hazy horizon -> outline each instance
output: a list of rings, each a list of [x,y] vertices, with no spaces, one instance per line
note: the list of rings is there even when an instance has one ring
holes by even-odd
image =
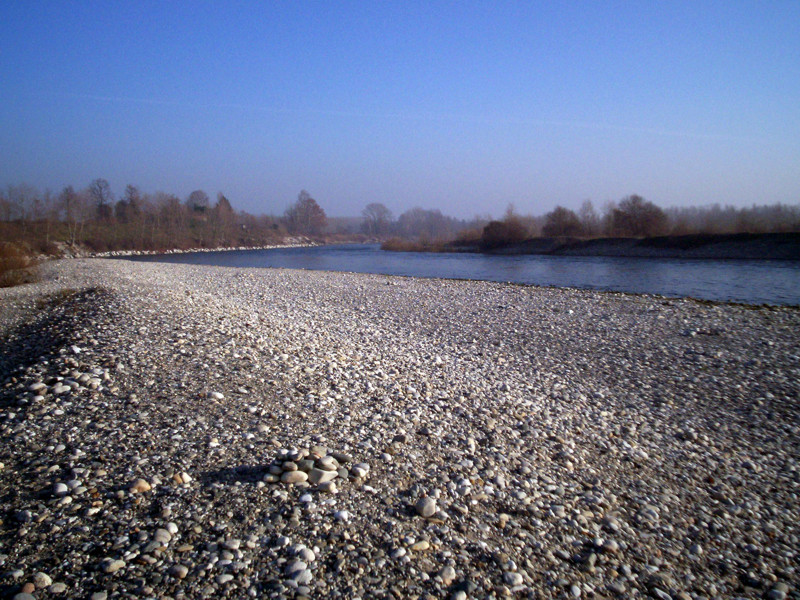
[[[368,203],[381,202],[397,215],[416,205],[462,218],[501,214],[510,202],[524,214],[543,214],[559,204],[576,210],[586,198],[597,206],[636,193],[663,207],[800,203],[800,2],[577,3],[568,7],[539,3],[271,3],[25,2],[0,5],[0,74],[5,92],[0,114],[4,158],[0,167],[0,185],[26,183],[58,192],[64,185],[85,186],[98,177],[107,179],[118,198],[128,183],[185,197],[193,190],[222,191],[240,211],[280,215],[305,188],[331,216],[357,216]]]

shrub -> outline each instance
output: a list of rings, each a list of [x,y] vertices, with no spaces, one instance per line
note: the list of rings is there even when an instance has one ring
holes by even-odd
[[[572,210],[559,206],[545,216],[545,224],[541,232],[547,237],[577,237],[583,234],[583,229],[579,217]]]
[[[443,244],[440,242],[433,242],[424,239],[414,240],[408,240],[396,237],[394,237],[381,244],[381,250],[400,252],[441,252],[443,249]]]
[[[494,249],[503,247],[522,242],[529,237],[527,229],[515,218],[502,221],[492,221],[484,228],[481,239],[481,247],[486,250]]]
[[[0,287],[10,287],[26,283],[30,283],[38,279],[38,269],[36,260],[26,251],[21,246],[6,242],[0,244]]]

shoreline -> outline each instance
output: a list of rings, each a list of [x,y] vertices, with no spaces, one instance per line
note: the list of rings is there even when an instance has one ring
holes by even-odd
[[[588,239],[568,237],[541,237],[491,248],[482,248],[479,241],[462,245],[444,244],[419,250],[411,244],[405,247],[387,248],[387,251],[425,251],[479,253],[490,255],[539,255],[655,259],[740,260],[775,260],[800,261],[800,233],[741,234],[700,234],[643,238],[598,238]]]
[[[228,252],[232,251],[265,250],[287,248],[314,247],[320,244],[306,240],[301,241],[297,240],[289,239],[289,243],[257,246],[245,246],[210,248],[175,249],[167,250],[123,250],[92,253],[86,256],[76,256],[70,258],[122,258],[132,256],[152,256],[195,253]]]
[[[299,270],[231,268],[102,259],[73,259],[44,264],[42,283],[1,290],[0,434],[11,442],[0,449],[0,543],[5,591],[48,579],[74,597],[129,592],[177,596],[361,596],[395,588],[394,596],[553,596],[579,593],[606,596],[653,595],[760,598],[773,590],[796,589],[800,508],[792,499],[800,482],[800,451],[794,442],[800,432],[800,313],[795,309],[751,307],[658,297],[477,282]],[[336,476],[322,473],[335,460]],[[55,556],[70,556],[68,569]]]

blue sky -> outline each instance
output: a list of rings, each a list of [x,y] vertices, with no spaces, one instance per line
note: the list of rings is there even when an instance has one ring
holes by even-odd
[[[522,213],[541,214],[560,204],[575,209],[587,198],[598,206],[636,192],[662,206],[800,203],[800,1],[584,2],[399,2],[46,2],[11,0],[0,4],[0,144],[0,185],[26,183],[56,191],[69,183],[81,188],[97,177],[107,178],[117,195],[131,182],[146,192],[167,191],[185,198],[193,189],[226,193],[236,208],[256,213],[281,213],[306,188],[331,215],[357,215],[368,202],[384,202],[396,215],[415,205],[459,216],[500,215],[510,202]]]

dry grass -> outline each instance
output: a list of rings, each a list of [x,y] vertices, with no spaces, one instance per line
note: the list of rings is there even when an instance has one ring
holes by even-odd
[[[413,240],[409,240],[395,237],[386,241],[381,244],[381,250],[400,252],[440,252],[444,251],[445,246],[443,242],[439,241]]]
[[[7,242],[0,242],[0,287],[10,287],[36,281],[38,278],[38,265],[35,259],[26,249],[19,245]]]

